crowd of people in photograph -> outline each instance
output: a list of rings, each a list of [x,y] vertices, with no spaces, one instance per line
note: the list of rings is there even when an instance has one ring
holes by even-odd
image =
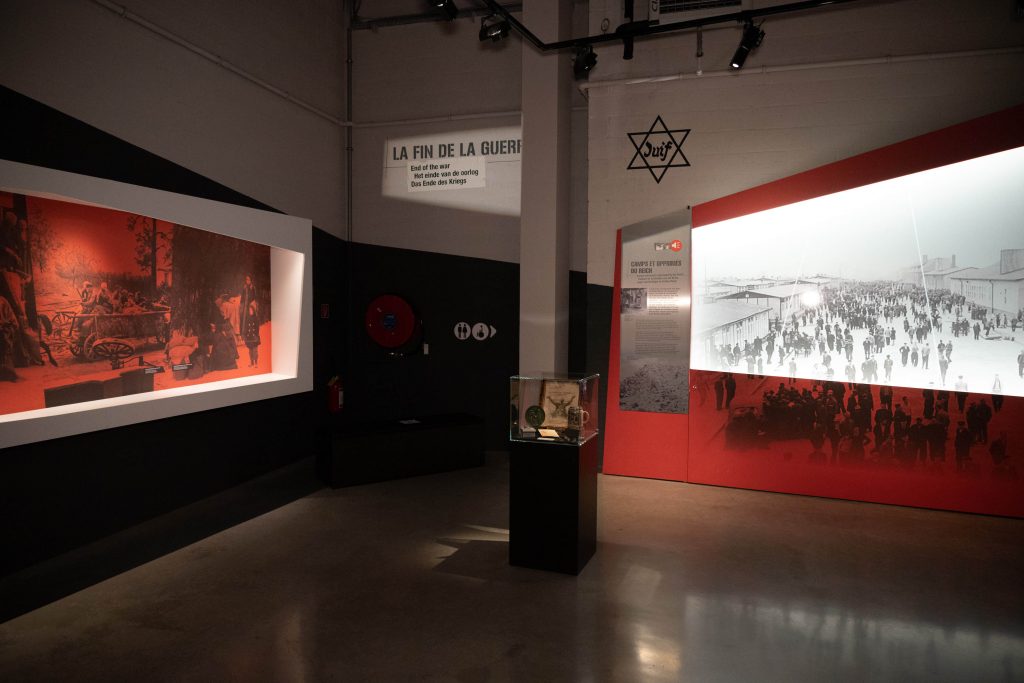
[[[818,305],[770,322],[768,333],[739,343],[718,345],[713,351],[720,370],[745,371],[749,376],[762,375],[772,367],[794,379],[799,376],[831,380],[838,377],[850,382],[893,382],[894,369],[905,377],[912,374],[920,381],[933,381],[944,388],[953,379],[950,371],[959,339],[974,333],[974,339],[991,339],[1014,335],[1019,325],[1024,327],[1024,309],[1012,317],[1004,313],[993,313],[968,303],[964,296],[947,292],[926,292],[923,288],[903,283],[878,282],[874,283],[852,283],[834,287],[823,287]],[[1015,357],[1017,376],[1024,378],[1024,348],[1020,348]],[[1012,358],[1001,362],[1011,369]]]
[[[736,449],[767,447],[772,441],[810,440],[810,460],[834,463],[885,462],[907,466],[937,465],[951,459],[959,472],[977,469],[979,453],[986,453],[998,475],[1017,476],[1007,450],[1007,433],[989,434],[989,423],[1003,406],[1003,381],[995,371],[982,389],[988,395],[971,394],[962,372],[952,371],[959,350],[969,349],[974,339],[1009,339],[1022,325],[1024,310],[1014,315],[984,310],[949,292],[926,292],[923,288],[892,281],[822,287],[819,304],[770,323],[768,334],[715,350],[722,371],[713,382],[716,409],[730,411],[725,430],[726,447]],[[767,374],[786,377],[777,387],[763,390],[757,405],[734,406],[737,376],[744,374],[758,381]],[[910,380],[931,388],[894,390],[893,385]],[[1017,349],[1016,368],[1018,376],[1024,376],[1024,350]],[[982,367],[1010,366],[1005,360],[983,359]],[[797,378],[814,378],[811,386]]]
[[[169,309],[168,300],[169,287],[164,286],[160,287],[153,301],[137,290],[132,291],[125,287],[116,285],[109,288],[107,281],[101,281],[97,287],[89,280],[84,280],[80,294],[81,313],[102,315],[143,313],[153,311],[163,311]]]
[[[110,287],[106,281],[99,281],[98,286],[86,278],[79,293],[80,309],[69,313],[72,317],[68,336],[74,336],[80,349],[92,335],[111,337],[155,337],[160,340],[166,339],[170,307],[168,303],[169,289],[166,285],[159,287],[154,297],[150,298],[139,291],[116,285]],[[96,322],[102,317],[102,329]]]
[[[726,447],[739,450],[765,448],[773,441],[810,440],[810,460],[838,464],[873,462],[924,466],[944,464],[951,457],[958,471],[971,471],[976,468],[977,445],[986,449],[996,472],[1009,477],[1016,477],[1015,469],[1008,456],[1006,431],[990,434],[989,423],[1002,408],[1002,395],[978,396],[959,391],[922,389],[920,410],[915,412],[905,389],[897,396],[892,387],[827,381],[800,389],[784,381],[762,393],[760,406],[735,409],[725,429]],[[721,406],[727,407],[735,393],[735,379],[724,372],[716,381],[716,401],[721,387]]]

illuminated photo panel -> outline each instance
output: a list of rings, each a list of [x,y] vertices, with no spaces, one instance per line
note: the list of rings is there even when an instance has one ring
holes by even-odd
[[[271,328],[270,247],[138,214],[23,194],[0,192],[0,270],[0,415],[272,372]]]
[[[1024,155],[1024,148],[1018,148],[696,228],[692,234],[694,294],[691,363],[694,370],[723,371],[756,376],[817,379],[1024,396]]]
[[[312,224],[306,219],[117,182],[0,160],[0,448],[305,392],[312,390]]]

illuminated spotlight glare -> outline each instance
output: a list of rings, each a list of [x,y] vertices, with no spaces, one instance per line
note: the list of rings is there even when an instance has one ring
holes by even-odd
[[[804,305],[810,308],[817,307],[821,302],[821,296],[819,292],[814,290],[805,291],[801,296],[801,300]]]

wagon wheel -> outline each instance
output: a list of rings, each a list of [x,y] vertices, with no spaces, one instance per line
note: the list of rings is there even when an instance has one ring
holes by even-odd
[[[91,353],[93,357],[102,358],[110,361],[112,369],[117,369],[122,366],[123,360],[131,356],[135,351],[132,345],[121,340],[108,338],[95,342],[91,347]]]
[[[97,340],[97,335],[94,333],[90,333],[85,339],[82,346],[81,356],[88,360],[93,360],[95,357],[93,353],[93,346]]]

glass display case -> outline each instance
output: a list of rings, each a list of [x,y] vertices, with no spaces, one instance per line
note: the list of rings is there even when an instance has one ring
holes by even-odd
[[[598,433],[599,375],[571,375],[548,373],[527,374],[510,377],[510,440],[582,444]]]

